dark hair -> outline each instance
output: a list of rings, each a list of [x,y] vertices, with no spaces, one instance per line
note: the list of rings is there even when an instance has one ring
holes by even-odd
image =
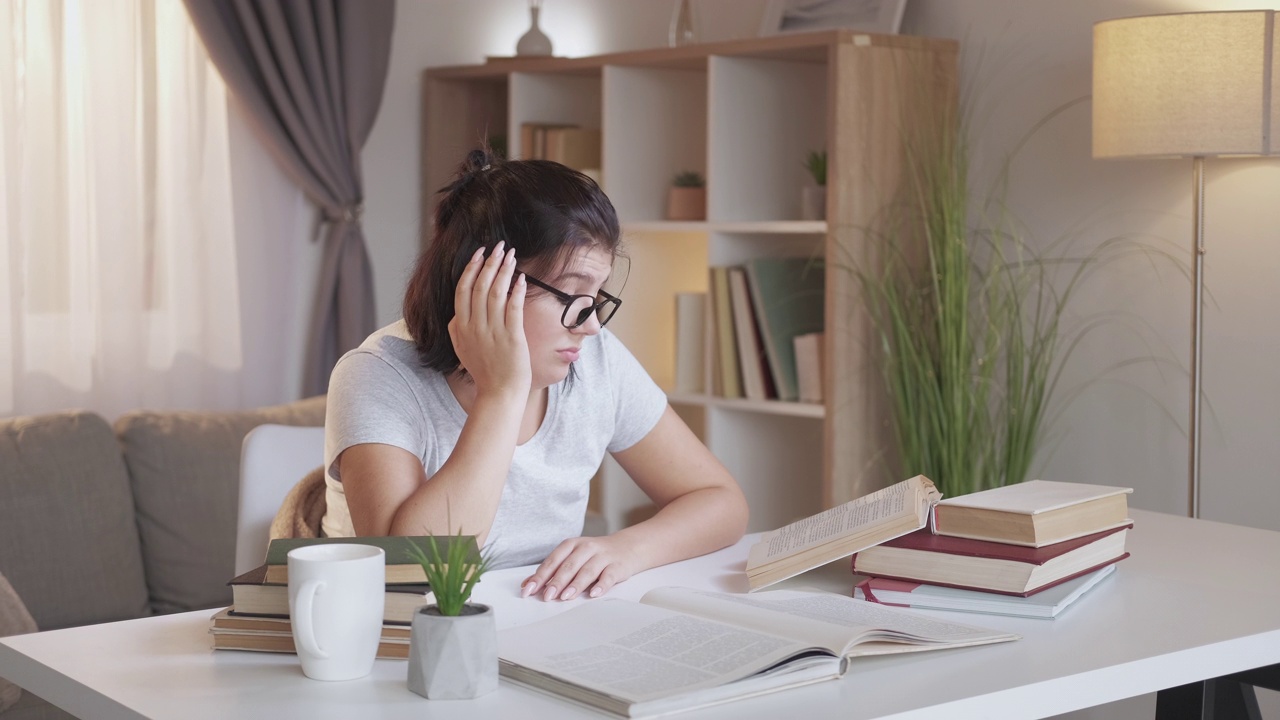
[[[448,332],[448,324],[454,316],[454,291],[464,268],[477,249],[486,247],[486,256],[500,240],[513,249],[521,268],[536,278],[552,278],[565,268],[576,249],[598,245],[616,258],[620,252],[620,228],[614,206],[592,178],[558,163],[542,160],[500,161],[488,147],[470,151],[451,183],[439,191],[443,196],[436,208],[433,239],[419,257],[403,298],[403,316],[423,366],[445,373],[456,371],[460,364]],[[526,291],[531,295],[541,291],[530,284]]]

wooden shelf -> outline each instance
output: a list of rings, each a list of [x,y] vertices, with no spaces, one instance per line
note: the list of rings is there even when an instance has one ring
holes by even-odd
[[[510,156],[519,158],[523,123],[564,123],[601,131],[601,179],[626,233],[638,237],[627,248],[630,272],[624,311],[610,327],[660,387],[676,387],[676,300],[681,294],[707,292],[710,268],[742,266],[758,258],[807,258],[824,264],[823,404],[732,399],[701,394],[670,395],[685,421],[739,482],[752,509],[750,530],[767,530],[874,491],[888,482],[885,449],[890,446],[882,379],[869,340],[872,336],[856,279],[843,264],[874,259],[867,239],[886,232],[887,207],[900,201],[904,172],[911,159],[903,143],[914,125],[932,122],[957,103],[955,41],[832,30],[577,58],[515,58],[473,66],[428,69],[423,75],[423,243],[428,241],[437,194],[478,138],[505,133]],[[649,499],[607,458],[591,498],[614,530]],[[667,190],[674,176],[692,170],[706,178],[706,222],[665,221]],[[801,188],[813,182],[801,162],[811,151],[826,149],[829,159],[826,221],[782,220],[801,216]]]
[[[700,221],[696,222],[678,221],[641,221],[623,223],[622,228],[624,232],[713,232],[743,234],[773,234],[826,235],[828,228],[826,221],[758,221],[732,222]]]
[[[699,394],[668,394],[668,399],[672,404],[691,405],[706,407],[719,407],[744,412],[821,419],[825,416],[825,407],[821,404],[813,403],[787,402],[775,400],[750,400],[738,398],[729,398]]]

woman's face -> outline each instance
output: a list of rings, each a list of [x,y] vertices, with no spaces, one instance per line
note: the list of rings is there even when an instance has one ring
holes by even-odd
[[[561,381],[567,376],[571,363],[577,360],[580,349],[585,338],[600,332],[600,324],[595,314],[577,328],[565,328],[561,320],[567,306],[561,299],[530,284],[524,314],[524,328],[531,359],[532,387],[536,389],[546,387]],[[597,295],[610,274],[612,256],[607,250],[595,245],[575,250],[563,270],[553,277],[537,277],[543,282],[568,295]]]

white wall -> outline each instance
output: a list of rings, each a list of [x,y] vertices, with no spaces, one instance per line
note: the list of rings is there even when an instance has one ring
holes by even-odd
[[[1273,281],[1280,269],[1280,247],[1276,242],[1280,207],[1271,199],[1280,188],[1280,160],[1210,160],[1208,166],[1206,217],[1206,287],[1213,297],[1205,311],[1203,380],[1206,396],[1202,473],[1202,517],[1280,530],[1280,443],[1280,377],[1270,360],[1280,353],[1280,328],[1275,319],[1280,293]],[[1185,512],[1189,398],[1190,282],[1168,262],[1115,265],[1086,287],[1077,313],[1107,312],[1150,325],[1150,332],[1137,333],[1115,327],[1088,340],[1073,359],[1063,397],[1080,387],[1056,426],[1056,447],[1042,456],[1039,471],[1045,477],[1134,486],[1134,506],[1169,512]],[[1155,13],[1273,7],[1277,5],[1241,0],[911,0],[903,28],[913,33],[956,38],[964,43],[964,83],[981,97],[974,135],[977,160],[990,169],[1032,125],[1062,103],[1090,94],[1092,23],[1103,19]],[[1090,158],[1091,106],[1087,101],[1064,112],[1040,131],[1014,166],[1010,204],[1041,247],[1074,231],[1083,249],[1122,233],[1137,233],[1172,251],[1187,268],[1191,259],[1191,161],[1103,161]],[[1153,362],[1107,373],[1113,364],[1148,354],[1177,363],[1159,371]]]

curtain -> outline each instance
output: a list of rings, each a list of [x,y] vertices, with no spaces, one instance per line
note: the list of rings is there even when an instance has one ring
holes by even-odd
[[[29,414],[82,406],[112,416],[137,407],[230,409],[239,405],[242,356],[227,140],[225,91],[179,1],[165,0],[9,0],[0,6],[0,279],[0,415]]]
[[[323,256],[303,375],[303,389],[306,394],[325,392],[331,369],[343,352],[358,345],[375,327],[373,281],[362,228],[363,188],[359,157],[379,108],[388,67],[395,6],[392,0],[184,0],[211,57],[252,126],[286,172],[324,212]]]

